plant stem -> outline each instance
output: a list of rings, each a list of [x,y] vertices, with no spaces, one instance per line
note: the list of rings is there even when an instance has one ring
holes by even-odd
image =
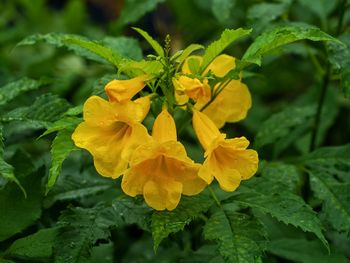
[[[221,207],[221,204],[215,193],[212,189],[210,185],[208,185],[208,188],[213,198],[218,206],[219,207]]]
[[[326,68],[322,83],[321,91],[318,103],[313,130],[312,132],[310,146],[309,150],[312,151],[316,148],[317,138],[317,134],[319,127],[321,119],[322,112],[323,106],[325,99],[329,82],[330,81],[331,67],[329,60],[326,65]],[[346,7],[347,0],[343,0],[340,5],[340,13],[338,22],[335,35],[337,36],[341,33],[343,24],[344,16],[347,6]]]
[[[323,78],[322,84],[321,91],[318,103],[317,108],[314,125],[312,132],[310,146],[310,152],[314,150],[316,147],[317,133],[319,128],[321,117],[323,106],[325,99],[329,82],[330,78],[330,64],[331,63],[327,62],[326,69],[326,71]]]

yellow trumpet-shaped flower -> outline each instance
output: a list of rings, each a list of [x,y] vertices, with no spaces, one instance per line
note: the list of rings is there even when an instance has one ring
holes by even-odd
[[[246,85],[239,80],[230,80],[224,88],[216,97],[203,111],[215,124],[219,129],[227,122],[236,122],[245,118],[251,106],[251,98],[250,93]],[[215,75],[219,77],[223,77],[231,70],[235,68],[235,58],[224,54],[215,58],[203,72],[203,76],[210,71]],[[191,97],[197,102],[195,106],[196,109],[201,110],[211,99],[210,93],[201,92],[203,93],[197,93],[197,97]],[[198,56],[190,56],[185,62],[182,68],[182,72],[185,74],[190,74],[192,73],[189,67],[188,62],[189,59],[196,59],[200,65],[202,61],[202,57]],[[194,89],[194,85],[190,85],[190,81],[181,79],[181,76],[178,80],[179,84],[176,86],[181,88],[186,91],[182,93],[188,93],[186,90],[190,91]],[[218,90],[222,83],[218,82],[212,89],[214,95]],[[205,86],[206,79],[201,85]],[[198,83],[197,86],[201,86]],[[175,91],[177,89],[175,85]]]
[[[108,177],[116,178],[123,174],[127,168],[132,151],[141,144],[150,140],[147,130],[141,123],[149,111],[150,105],[150,101],[149,97],[143,97],[133,101],[128,100],[120,102],[113,102],[107,101],[97,96],[92,96],[85,102],[83,112],[84,122],[78,125],[72,136],[73,140],[78,147],[88,150],[92,155],[94,159],[94,164],[97,171],[102,175]]]
[[[209,184],[211,183],[214,178],[218,181],[221,188],[226,191],[234,191],[239,185],[241,181],[248,179],[256,173],[258,166],[258,155],[256,151],[247,148],[250,142],[244,137],[229,139],[225,139],[226,135],[219,132],[219,131],[215,124],[204,114],[195,110],[193,112],[193,126],[197,136],[201,144],[205,150],[205,156],[206,158],[199,172],[199,176]]]
[[[145,87],[145,81],[147,80],[147,76],[146,75],[142,75],[140,76],[126,80],[113,80],[108,83],[105,87],[105,90],[108,96],[110,102],[120,102],[129,100]]]
[[[187,195],[195,195],[202,191],[207,184],[197,175],[201,165],[193,162],[187,155],[184,147],[177,139],[175,123],[171,116],[165,108],[157,117],[154,123],[152,134],[152,141],[138,147],[133,154],[130,163],[130,168],[127,170],[122,179],[122,189],[127,195],[134,196],[142,193],[146,202],[149,206],[157,210],[171,210],[175,209],[179,202],[182,194]]]
[[[196,78],[190,78],[186,76],[180,76],[178,79],[176,78],[173,79],[173,84],[175,88],[175,95],[176,99],[179,104],[183,104],[187,102],[189,98],[190,98],[196,101],[203,101],[202,103],[209,100],[211,95],[211,91],[207,80],[206,80],[202,83],[201,81]]]

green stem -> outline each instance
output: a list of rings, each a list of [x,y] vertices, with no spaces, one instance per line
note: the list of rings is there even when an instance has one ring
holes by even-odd
[[[221,207],[221,204],[214,191],[213,190],[209,184],[208,188],[213,198],[218,206],[219,207]]]
[[[330,63],[328,62],[326,66],[326,71],[323,78],[320,96],[319,99],[315,118],[314,125],[312,132],[310,146],[310,152],[314,150],[316,148],[317,134],[317,133],[319,129],[321,119],[322,111],[326,95],[329,82],[330,78]]]
[[[312,151],[316,148],[317,138],[317,134],[320,125],[323,106],[326,96],[328,85],[330,81],[331,70],[331,66],[329,62],[329,60],[326,65],[326,69],[323,78],[320,96],[319,98],[315,119],[314,126],[312,132],[310,146],[309,150]],[[336,36],[337,36],[341,33],[343,24],[344,16],[346,10],[346,6],[347,0],[343,0],[341,3],[340,8],[340,13],[338,22],[336,30]]]

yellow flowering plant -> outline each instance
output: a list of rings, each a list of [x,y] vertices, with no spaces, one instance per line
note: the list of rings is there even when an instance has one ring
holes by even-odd
[[[122,80],[113,79],[105,85],[108,101],[96,96],[89,97],[83,107],[83,121],[74,131],[72,138],[76,146],[88,150],[93,157],[96,170],[100,175],[114,179],[122,176],[121,188],[125,194],[131,196],[142,195],[147,205],[156,210],[174,210],[178,206],[182,194],[190,196],[197,195],[210,185],[215,177],[224,191],[233,192],[239,185],[241,180],[247,180],[256,173],[258,165],[258,156],[255,150],[246,150],[249,143],[245,137],[228,139],[218,130],[227,122],[237,122],[245,117],[251,105],[251,96],[246,85],[241,82],[241,77],[234,79],[236,75],[232,73],[236,67],[234,57],[218,53],[205,65],[205,57],[191,56],[191,52],[176,54],[170,58],[170,38],[168,35],[163,49],[154,42],[149,42],[158,48],[159,56],[153,60],[160,69],[158,74],[148,70],[139,75],[131,63],[124,72],[134,77]],[[176,113],[193,115],[193,127],[198,139],[205,151],[203,163],[196,163],[189,157],[183,144],[178,140],[176,124],[173,115]],[[142,123],[147,116],[155,118],[151,137],[146,128]],[[158,105],[164,109],[160,112],[150,112],[150,108],[154,108]],[[211,191],[212,196],[216,199],[215,193]]]

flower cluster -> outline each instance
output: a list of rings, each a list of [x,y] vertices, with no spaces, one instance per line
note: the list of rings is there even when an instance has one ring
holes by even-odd
[[[235,59],[227,55],[220,55],[214,59],[204,71],[199,73],[194,71],[191,65],[195,64],[200,67],[203,59],[199,56],[190,56],[184,61],[180,70],[167,70],[167,75],[158,76],[142,75],[126,80],[113,80],[106,85],[105,90],[109,100],[96,96],[90,97],[84,104],[83,121],[74,131],[72,138],[76,145],[89,151],[93,157],[96,170],[103,176],[114,178],[122,177],[121,189],[129,196],[143,195],[146,203],[151,207],[157,210],[174,210],[181,199],[181,195],[196,195],[205,189],[215,178],[224,191],[234,191],[239,185],[241,181],[248,179],[256,173],[258,165],[258,156],[255,150],[247,149],[249,142],[245,137],[229,139],[218,130],[227,122],[236,122],[246,117],[247,112],[251,106],[251,98],[247,86],[239,79],[225,78],[229,72],[235,68]],[[204,155],[205,159],[202,164],[196,163],[188,157],[184,145],[178,140],[175,121],[171,114],[177,108],[192,113],[192,125],[199,141],[205,151]],[[162,111],[156,116],[153,126],[151,135],[142,123],[148,114],[152,114],[150,110],[154,97],[163,102]],[[162,85],[162,93],[152,88],[152,93],[144,96],[140,96],[140,91],[151,84]]]

